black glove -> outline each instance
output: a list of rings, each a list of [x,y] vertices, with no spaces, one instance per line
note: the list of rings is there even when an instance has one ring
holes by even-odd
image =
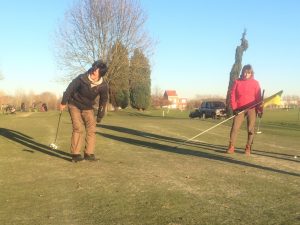
[[[241,111],[242,110],[234,110],[233,113],[235,116],[239,114]]]
[[[261,107],[257,107],[256,110],[257,117],[262,118],[263,112],[263,107],[259,106]]]
[[[263,112],[257,112],[257,117],[262,118]]]
[[[101,123],[102,118],[101,117],[97,117],[97,120],[96,118],[97,123]]]

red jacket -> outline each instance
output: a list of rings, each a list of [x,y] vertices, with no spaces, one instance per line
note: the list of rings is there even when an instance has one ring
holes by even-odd
[[[231,106],[233,110],[240,109],[245,109],[254,105],[262,100],[261,97],[261,91],[260,86],[257,80],[256,81],[253,77],[253,76],[248,79],[241,78],[236,80],[235,81],[232,88],[231,93]],[[259,109],[260,105],[257,105],[256,108]]]

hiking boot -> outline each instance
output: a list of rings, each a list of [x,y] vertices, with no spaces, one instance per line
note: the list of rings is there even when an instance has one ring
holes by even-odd
[[[229,144],[228,151],[227,149],[226,153],[231,154],[233,154],[235,150],[234,146],[231,144]]]
[[[247,144],[245,148],[245,154],[248,156],[252,155],[251,154],[251,145],[249,145]]]
[[[73,154],[72,157],[72,162],[75,162],[76,163],[83,160],[82,156],[79,154]]]
[[[84,153],[84,160],[93,161],[97,161],[98,160],[95,156],[94,154],[90,154]]]

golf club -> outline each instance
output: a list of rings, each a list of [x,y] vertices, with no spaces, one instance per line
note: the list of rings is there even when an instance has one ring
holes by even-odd
[[[259,118],[258,123],[256,134],[260,134],[263,132],[261,131],[260,130],[260,126],[262,114]],[[263,88],[262,97],[262,101],[264,98],[264,94],[265,90]]]
[[[261,118],[259,118],[258,125],[257,129],[256,134],[261,134],[263,132],[261,131],[260,130],[260,126]]]
[[[247,110],[249,109],[246,109],[239,112],[239,113],[230,117],[215,125],[205,130],[193,137],[187,140],[176,146],[173,147],[176,148],[177,148],[192,140],[201,135],[209,131],[222,124],[233,118],[239,114],[240,114],[246,111]]]
[[[60,111],[59,116],[57,127],[55,138],[54,142],[49,145],[50,148],[54,150],[55,150],[59,147],[56,145],[56,141],[58,136],[59,127],[62,113],[62,111]]]

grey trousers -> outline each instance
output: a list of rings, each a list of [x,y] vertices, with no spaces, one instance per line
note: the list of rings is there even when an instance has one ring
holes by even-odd
[[[70,150],[72,154],[80,154],[84,136],[85,133],[85,147],[84,152],[88,154],[94,154],[95,144],[96,136],[95,138],[96,127],[96,123],[94,114],[94,110],[81,110],[76,107],[77,106],[72,105],[68,105],[69,111],[70,117],[71,115],[72,124],[73,132],[72,130],[71,145]]]

